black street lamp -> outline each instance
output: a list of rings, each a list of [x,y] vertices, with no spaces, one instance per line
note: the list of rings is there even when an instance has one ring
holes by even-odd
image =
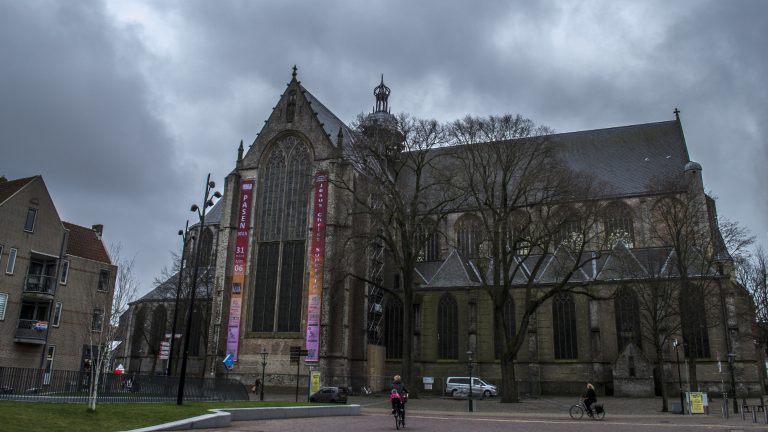
[[[473,371],[473,352],[470,350],[466,352],[468,360],[468,367],[469,383],[468,406],[468,412],[474,412],[474,408],[472,396],[472,383],[473,379],[472,375]]]
[[[195,256],[188,314],[184,339],[185,340],[180,375],[179,385],[177,399],[177,405],[181,405],[183,401],[183,395],[186,373],[188,355],[190,347],[190,331],[192,324],[199,264],[201,252],[200,242],[198,238],[195,249]],[[214,205],[213,199],[221,198],[221,193],[217,191],[210,195],[211,191],[215,188],[215,183],[210,180],[210,172],[207,177],[202,210],[195,204],[192,205],[190,210],[198,215],[200,221],[199,228],[201,231],[205,226],[205,217],[207,209]]]
[[[265,372],[265,370],[267,363],[267,358],[269,354],[266,349],[263,345],[260,354],[262,359],[261,363],[262,367],[262,376],[260,390],[260,401],[264,401]]]
[[[180,265],[177,278],[177,284],[172,325],[171,339],[166,374],[169,377],[172,373],[172,362],[174,358],[174,353],[176,334],[177,317],[179,300],[182,285],[185,257],[188,240],[196,238],[194,236],[190,236],[189,227],[189,222],[187,219],[184,231],[179,229],[178,235],[182,236],[182,251],[180,261]]]
[[[731,387],[733,395],[733,406],[734,414],[737,414],[739,412],[736,390],[735,374],[734,369],[735,353],[727,353],[729,368],[731,383]]]
[[[675,338],[672,342],[673,349],[675,350],[677,362],[677,366],[679,387],[681,414],[685,414],[684,400],[682,383],[680,365],[680,361],[678,348],[679,344],[677,339]]]

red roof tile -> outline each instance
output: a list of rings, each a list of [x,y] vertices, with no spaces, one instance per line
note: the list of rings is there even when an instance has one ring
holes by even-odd
[[[14,194],[32,181],[40,176],[33,176],[19,179],[0,182],[0,205]]]
[[[93,229],[84,227],[66,222],[63,222],[64,226],[70,232],[67,247],[67,254],[105,263],[111,264],[111,261],[102,241]]]

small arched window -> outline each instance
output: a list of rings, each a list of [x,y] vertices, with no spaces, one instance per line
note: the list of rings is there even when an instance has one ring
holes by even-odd
[[[552,306],[553,331],[554,343],[555,359],[578,359],[575,306],[572,294],[568,293],[559,293],[553,297]]]
[[[440,259],[439,254],[439,238],[438,234],[435,230],[431,229],[423,224],[419,224],[416,230],[416,245],[420,248],[418,252],[418,261],[436,261]]]
[[[201,247],[200,255],[199,266],[203,267],[207,267],[213,264],[211,261],[212,256],[213,242],[213,234],[209,228],[203,228],[200,237],[200,249]]]
[[[512,238],[510,239],[508,247],[513,248],[515,255],[528,256],[531,252],[531,247],[533,243],[531,226],[532,222],[531,215],[524,211],[520,210],[515,212],[514,212],[510,219],[511,234]]]
[[[446,293],[440,299],[438,305],[437,327],[438,359],[458,359],[458,307],[455,298],[451,295]]]
[[[141,355],[140,351],[143,351],[143,342],[146,335],[146,331],[145,326],[147,322],[147,310],[146,306],[142,306],[134,316],[134,322],[133,333],[131,339],[131,356],[137,357]]]
[[[639,313],[638,299],[634,290],[629,287],[620,287],[616,295],[614,302],[617,335],[618,351],[622,352],[626,345],[631,342],[641,348],[640,318]]]
[[[620,202],[614,202],[607,205],[602,213],[603,235],[603,244],[606,249],[610,249],[614,247],[618,241],[622,241],[628,248],[634,248],[634,234],[633,213],[631,208],[626,203]]]
[[[164,305],[161,304],[156,306],[152,312],[152,317],[150,325],[150,329],[149,348],[153,353],[157,353],[160,347],[160,343],[164,338],[167,321],[167,311]]]
[[[457,248],[462,255],[467,258],[475,258],[479,257],[480,247],[482,240],[482,225],[480,220],[477,216],[471,215],[464,215],[456,222],[456,232]]]
[[[385,307],[384,316],[385,324],[386,358],[391,359],[398,359],[402,358],[403,335],[403,304],[401,300],[397,298],[390,298]]]

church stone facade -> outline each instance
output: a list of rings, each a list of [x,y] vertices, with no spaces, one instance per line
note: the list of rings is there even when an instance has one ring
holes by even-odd
[[[245,149],[241,143],[234,170],[227,176],[221,210],[206,367],[209,374],[224,375],[222,359],[234,350],[237,362],[228,375],[250,382],[261,373],[262,352],[268,352],[267,386],[271,375],[296,373],[296,366],[290,362],[290,347],[308,348],[310,358],[302,358],[301,373],[319,369],[323,385],[369,386],[382,390],[392,375],[401,372],[403,304],[344,274],[370,274],[370,261],[344,257],[346,241],[369,222],[352,211],[351,196],[328,178],[354,182],[357,174],[344,153],[356,135],[297,80],[296,71],[253,143]],[[639,334],[635,299],[621,295],[622,280],[617,263],[669,262],[671,250],[652,241],[648,228],[640,222],[661,195],[680,192],[652,190],[649,185],[662,177],[685,183],[687,193],[700,194],[714,216],[714,201],[705,197],[699,164],[690,161],[679,117],[671,121],[552,135],[562,157],[576,171],[588,172],[613,187],[605,197],[621,216],[603,222],[621,238],[573,278],[592,292],[617,292],[616,297],[601,301],[585,296],[564,294],[546,302],[531,319],[527,339],[517,357],[516,368],[521,393],[581,393],[586,382],[592,382],[604,394],[652,396],[659,388],[654,349]],[[414,334],[404,338],[413,342],[416,382],[433,377],[432,393],[442,392],[446,377],[467,375],[467,351],[474,352],[475,374],[497,385],[501,375],[494,342],[491,300],[482,288],[471,252],[460,247],[476,215],[458,210],[444,219],[440,228],[446,238],[431,245],[418,267]],[[731,278],[727,259],[716,274],[701,275],[719,280],[722,306],[709,314],[705,333],[706,349],[697,354],[698,378],[702,390],[719,391],[728,371],[718,372],[718,358],[725,361],[728,352],[735,353],[734,376],[740,394],[760,392],[762,380],[759,354],[751,338],[753,315],[749,295]],[[367,121],[387,123],[389,90],[382,82],[376,91],[378,104]],[[668,389],[678,388],[674,351],[666,345],[663,352]],[[514,288],[507,310],[512,329],[518,328],[524,300]],[[384,265],[383,283],[397,291],[400,278]],[[349,269],[325,264],[349,262]],[[253,192],[243,203],[244,188]],[[545,271],[538,282],[548,284]]]

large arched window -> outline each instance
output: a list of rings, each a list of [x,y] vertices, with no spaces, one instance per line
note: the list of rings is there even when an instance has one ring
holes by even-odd
[[[634,229],[632,209],[625,203],[621,202],[612,202],[606,206],[602,213],[603,235],[603,244],[606,249],[610,249],[614,247],[618,241],[622,241],[628,248],[634,248]]]
[[[617,336],[618,351],[622,352],[626,345],[631,342],[641,348],[641,339],[639,309],[637,296],[633,289],[629,287],[620,287],[617,292],[614,301]]]
[[[438,341],[438,359],[458,359],[458,307],[455,298],[451,295],[446,293],[440,299],[438,305],[437,327],[438,327],[437,337]]]
[[[559,293],[553,297],[552,306],[553,331],[554,343],[555,359],[578,359],[576,324],[575,306],[572,294],[568,293]]]
[[[396,298],[390,298],[385,307],[385,311],[384,316],[385,324],[386,358],[391,359],[398,359],[402,358],[403,337],[403,305],[402,301]]]
[[[260,184],[258,243],[253,309],[252,330],[262,332],[298,332],[300,329],[307,228],[307,219],[310,185],[310,157],[308,147],[298,137],[289,136],[276,142],[261,169]]]
[[[477,216],[471,215],[463,215],[456,223],[456,232],[457,248],[461,254],[468,258],[476,258],[479,256],[480,246],[482,242],[482,225],[480,220]]]
[[[418,259],[420,261],[435,261],[439,260],[439,238],[438,233],[422,224],[416,228],[416,243],[419,248]]]

